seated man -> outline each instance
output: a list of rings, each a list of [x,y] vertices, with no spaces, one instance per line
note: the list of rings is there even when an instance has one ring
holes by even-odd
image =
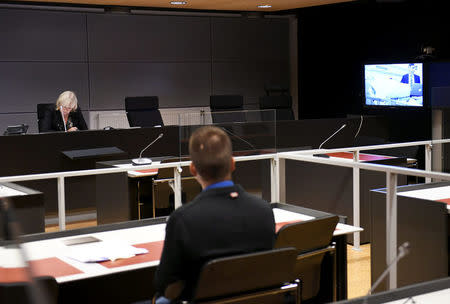
[[[271,249],[275,238],[275,225],[273,213],[268,202],[246,193],[241,186],[233,184],[231,177],[235,164],[232,154],[231,142],[228,136],[222,129],[210,126],[198,128],[192,135],[189,142],[189,151],[192,162],[190,170],[202,187],[203,191],[192,201],[174,211],[170,216],[167,224],[164,246],[159,266],[156,272],[154,282],[158,293],[172,299],[177,297],[187,301],[192,298],[199,272],[204,263],[213,258],[224,256]],[[162,303],[169,302],[162,296],[156,303]],[[182,292],[172,292],[176,288]]]

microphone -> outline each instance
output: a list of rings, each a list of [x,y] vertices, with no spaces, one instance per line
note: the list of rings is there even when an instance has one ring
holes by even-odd
[[[378,278],[369,290],[367,294],[366,294],[362,303],[367,304],[368,297],[370,296],[375,289],[390,272],[393,266],[398,264],[399,261],[409,253],[410,246],[409,242],[405,242],[400,246],[398,248],[398,253],[396,257],[388,266]]]
[[[149,144],[143,149],[141,151],[139,155],[139,158],[132,159],[132,164],[135,165],[148,165],[152,163],[152,160],[148,158],[142,158],[142,153],[153,144],[158,140],[163,137],[163,133],[160,133],[158,137]]]
[[[344,128],[346,127],[346,124],[344,124],[336,131],[324,141],[321,143],[318,149],[321,149],[324,144],[333,137]],[[329,158],[329,155],[325,154],[313,154],[313,156],[320,157]]]
[[[333,137],[344,128],[346,127],[346,124],[344,124],[336,131],[324,141],[320,144],[319,149],[321,149],[321,148],[327,141]]]
[[[60,110],[61,116],[63,123],[65,132],[67,132],[67,129],[66,124],[64,119],[63,110],[63,106],[60,106]]]
[[[237,138],[242,141],[248,145],[254,150],[256,150],[256,147],[252,144],[249,142],[245,140],[239,136],[232,132],[227,130],[225,127],[221,127],[221,129],[225,131],[227,133]]]

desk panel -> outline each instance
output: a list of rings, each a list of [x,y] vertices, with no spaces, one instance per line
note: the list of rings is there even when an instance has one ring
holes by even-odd
[[[449,214],[447,204],[433,199],[438,199],[447,196],[450,183],[430,183],[417,185],[401,186],[397,188],[397,242],[398,246],[407,241],[410,243],[410,253],[398,263],[397,272],[399,287],[444,277],[450,275],[448,242],[449,236]],[[371,278],[373,283],[386,268],[386,192],[384,188],[371,191],[370,196],[372,230],[371,235]],[[382,281],[377,291],[387,290],[386,284]]]
[[[290,204],[311,208],[340,215],[347,216],[349,224],[353,224],[353,169],[351,168],[296,161],[287,160],[285,165],[286,171],[286,202]],[[360,239],[361,243],[368,243],[370,239],[371,226],[369,204],[369,190],[386,186],[386,180],[385,173],[365,170],[360,170],[360,226],[365,229],[361,234]],[[406,158],[401,158],[379,155],[367,154],[361,153],[360,158],[362,161],[372,163],[406,166]],[[331,153],[330,157],[352,162],[352,153]],[[398,176],[398,183],[401,185],[406,184],[406,176]],[[350,236],[348,241],[353,244],[353,236]]]
[[[28,254],[30,260],[37,261],[56,258],[79,271],[75,273],[54,273],[60,288],[60,303],[81,301],[91,303],[91,301],[98,300],[103,302],[109,300],[113,303],[124,303],[145,298],[150,298],[153,292],[151,285],[154,272],[159,262],[159,257],[162,251],[162,243],[165,237],[165,224],[166,218],[157,218],[125,223],[101,226],[61,232],[27,236],[22,239],[26,242],[24,247]],[[151,251],[147,254],[124,260],[118,260],[114,262],[92,263],[81,263],[66,256],[68,248],[63,244],[64,240],[86,235],[91,235],[104,241],[113,240],[123,241],[131,245],[145,247]],[[282,204],[273,204],[276,222],[282,222],[302,220],[328,215],[330,214],[304,208]],[[346,251],[345,239],[346,235],[338,232],[332,240],[337,241],[338,263],[338,278],[338,297],[341,299],[346,297],[346,255],[340,255],[341,251]],[[0,247],[0,253],[1,269],[17,268],[23,266],[18,255],[18,250],[7,247]],[[339,230],[351,233],[360,229],[339,223]],[[85,288],[89,288],[89,296],[87,300],[83,298],[86,292]],[[109,287],[106,295],[101,293],[106,289],[105,285]],[[8,278],[0,276],[0,281],[4,281]]]

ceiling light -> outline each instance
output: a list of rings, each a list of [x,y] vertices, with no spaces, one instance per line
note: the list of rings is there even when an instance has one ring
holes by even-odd
[[[175,5],[185,5],[188,3],[185,1],[171,1],[170,4]]]
[[[273,6],[269,5],[259,5],[256,7],[261,8],[270,8]]]

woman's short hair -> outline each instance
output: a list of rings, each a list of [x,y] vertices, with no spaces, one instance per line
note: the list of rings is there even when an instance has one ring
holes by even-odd
[[[70,91],[66,91],[62,93],[61,93],[58,98],[56,102],[56,109],[60,109],[61,106],[65,107],[69,107],[73,109],[71,110],[74,111],[77,109],[78,105],[77,106],[78,103],[77,98],[74,92]]]
[[[189,151],[191,159],[199,175],[206,181],[219,181],[225,178],[231,171],[232,147],[231,142],[227,134],[220,128],[212,126],[205,126],[195,130],[191,136],[189,142]]]

